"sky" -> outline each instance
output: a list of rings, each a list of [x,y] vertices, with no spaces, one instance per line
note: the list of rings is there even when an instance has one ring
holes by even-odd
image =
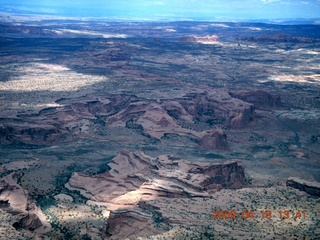
[[[27,14],[39,14],[63,16],[76,17],[102,17],[136,19],[199,19],[210,19],[214,20],[225,19],[275,19],[298,18],[320,18],[320,0],[152,0],[76,0],[0,0],[0,12]]]

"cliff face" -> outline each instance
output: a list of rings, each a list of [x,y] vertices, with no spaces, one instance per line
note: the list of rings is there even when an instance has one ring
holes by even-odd
[[[222,188],[233,188],[235,189],[243,187],[246,184],[244,171],[242,167],[236,162],[232,162],[228,163],[222,164],[207,166],[209,167],[192,169],[188,172],[193,173],[201,173],[210,177],[204,180],[201,184],[205,190],[211,189]]]
[[[316,182],[310,182],[297,178],[291,177],[286,181],[286,185],[289,187],[292,187],[298,189],[307,193],[314,196],[320,197],[320,183]]]

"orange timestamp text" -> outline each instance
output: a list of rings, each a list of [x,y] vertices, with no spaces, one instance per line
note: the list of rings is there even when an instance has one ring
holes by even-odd
[[[289,210],[280,210],[276,212],[272,212],[271,210],[264,210],[258,211],[248,210],[244,210],[240,213],[238,213],[234,210],[213,210],[213,211],[212,219],[216,220],[219,219],[272,219],[273,217],[277,217],[281,219],[287,220],[293,218],[298,219],[302,219],[307,217],[307,212],[304,210],[295,210],[297,211]]]

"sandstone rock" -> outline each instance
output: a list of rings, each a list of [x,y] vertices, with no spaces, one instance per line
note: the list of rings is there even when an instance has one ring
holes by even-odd
[[[246,102],[252,103],[255,107],[260,108],[279,107],[281,106],[281,100],[280,96],[276,95],[273,95],[265,91],[261,90],[258,90],[254,91],[246,91],[236,92],[230,93],[233,97],[241,99]]]
[[[230,127],[236,129],[244,128],[250,121],[252,121],[255,116],[255,109],[253,105],[250,105],[245,108],[243,108],[237,111],[230,111],[229,114],[227,122],[228,122]]]
[[[163,101],[161,105],[167,112],[171,117],[175,119],[180,120],[187,123],[193,123],[193,116],[189,113],[186,110],[181,104],[181,103],[177,101],[173,101],[168,100],[170,101]]]
[[[1,209],[13,215],[18,221],[12,225],[17,229],[24,229],[28,230],[33,231],[43,226],[43,224],[36,213],[37,211],[36,206],[32,203],[31,203],[26,191],[17,183],[17,179],[20,177],[19,174],[13,173],[5,177],[0,180],[0,209]]]
[[[292,187],[298,189],[316,197],[320,197],[320,183],[316,182],[312,182],[306,181],[302,179],[293,177],[291,177],[286,181],[286,185],[289,187]]]
[[[194,130],[190,128],[183,127],[183,124],[196,126],[199,122],[203,124],[212,125],[223,125],[235,128],[243,128],[255,117],[255,111],[253,105],[236,98],[231,97],[228,92],[209,89],[205,91],[199,89],[188,93],[182,97],[159,101],[147,99],[142,99],[135,96],[119,94],[107,96],[85,96],[74,99],[61,99],[56,103],[61,106],[43,109],[38,114],[28,115],[21,115],[13,119],[0,118],[0,143],[5,144],[29,144],[46,145],[61,142],[67,142],[79,138],[87,133],[94,124],[104,125],[106,127],[125,127],[130,128],[146,136],[160,140],[166,134],[174,134],[188,137],[199,142],[207,133]],[[222,147],[222,146],[214,144],[210,147]]]
[[[106,98],[99,100],[88,97],[80,98],[75,100],[65,99],[58,100],[57,103],[61,104],[61,107],[52,107],[41,110],[38,114],[26,115],[21,115],[13,119],[0,119],[0,144],[28,144],[45,145],[60,142],[70,141],[81,132],[80,127],[84,119],[95,119],[100,116],[111,115],[121,110],[121,107],[124,107],[129,99],[133,101],[133,97],[118,95],[115,96],[111,95],[110,98]]]
[[[237,161],[228,162],[223,164],[201,163],[193,163],[182,160],[173,160],[168,156],[161,156],[154,158],[148,156],[141,152],[135,152],[123,151],[109,163],[111,170],[108,172],[94,176],[89,176],[82,174],[74,173],[66,186],[71,190],[78,190],[85,196],[94,201],[110,203],[114,206],[136,206],[139,202],[157,198],[177,198],[209,196],[211,192],[225,188],[240,188],[246,185],[244,171]]]
[[[28,230],[33,231],[38,228],[39,228],[43,225],[42,223],[36,214],[31,212],[32,213],[28,213],[25,217],[23,217],[17,222],[13,224],[13,227],[17,230],[21,229],[25,229]]]
[[[203,136],[200,140],[199,145],[202,147],[210,149],[225,150],[226,150],[228,145],[227,142],[227,136],[222,129],[213,129],[215,130],[208,131],[206,135]]]
[[[89,176],[82,174],[74,173],[65,186],[71,190],[78,190],[83,195],[91,199],[89,204],[100,204],[106,206],[111,212],[110,216],[105,225],[102,232],[103,239],[134,239],[137,237],[146,237],[150,235],[154,235],[168,230],[169,224],[174,224],[168,219],[164,219],[158,209],[153,206],[148,204],[149,200],[182,198],[205,197],[209,197],[215,192],[224,188],[231,188],[236,189],[246,186],[246,180],[243,168],[238,161],[232,161],[224,163],[195,163],[186,161],[181,159],[163,155],[155,158],[148,156],[142,152],[131,152],[124,150],[109,163],[111,170],[105,173],[94,176]]]
[[[165,229],[168,230],[167,223],[163,222],[160,213],[156,212],[150,214],[143,212],[138,208],[133,209],[124,209],[111,212],[102,232],[102,239],[134,239],[138,237],[145,237],[158,234],[164,232]]]
[[[200,183],[204,188],[205,190],[219,188],[219,189],[224,188],[230,188],[237,189],[242,187],[246,185],[244,170],[240,164],[236,160],[231,162],[227,162],[223,164],[213,164],[209,166],[201,168],[197,167],[189,170],[189,173],[200,173],[209,176],[204,181]]]
[[[192,93],[188,94],[183,98],[178,100],[188,113],[193,116],[194,121],[206,122],[214,125],[216,123],[221,124],[225,124],[233,128],[242,128],[246,126],[250,121],[254,119],[255,115],[255,110],[253,105],[236,98],[232,98],[227,92],[220,92],[212,91],[214,92],[200,93]]]

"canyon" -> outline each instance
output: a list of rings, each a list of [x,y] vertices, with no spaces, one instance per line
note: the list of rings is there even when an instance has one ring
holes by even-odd
[[[0,25],[0,216],[0,238],[7,239],[264,239],[312,239],[319,234],[319,164],[320,108],[319,93],[320,34],[319,25],[286,25],[262,23],[181,21],[177,22],[129,22],[85,19],[79,20],[48,19],[26,20],[22,16],[8,19]],[[288,209],[290,216],[287,220],[280,216]]]

